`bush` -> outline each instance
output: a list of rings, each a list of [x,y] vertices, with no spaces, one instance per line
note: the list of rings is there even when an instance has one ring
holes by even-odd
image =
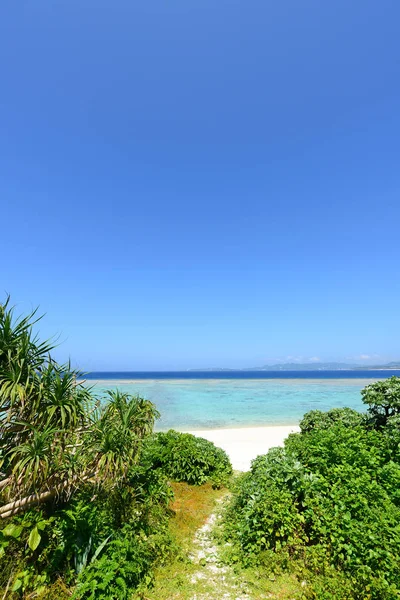
[[[340,423],[346,426],[351,427],[362,424],[365,419],[364,415],[350,408],[336,408],[326,412],[324,412],[317,410],[310,411],[304,415],[303,419],[300,422],[300,428],[302,433],[307,433],[312,431],[315,429],[328,429],[333,425]]]
[[[280,550],[284,548],[291,550],[299,545],[299,541],[304,535],[303,518],[299,511],[297,506],[304,475],[304,471],[299,462],[291,457],[282,448],[272,448],[267,455],[257,457],[252,464],[251,471],[242,475],[237,481],[232,500],[227,510],[225,518],[225,526],[228,536],[233,538],[240,549],[245,563],[257,562],[257,558],[261,552],[268,550]]]
[[[302,433],[289,436],[284,449],[274,449],[253,461],[251,471],[239,480],[225,520],[226,536],[234,539],[234,551],[245,565],[250,561],[274,570],[278,568],[295,570],[308,583],[304,588],[304,597],[331,600],[367,598],[377,600],[390,600],[400,597],[400,464],[398,457],[398,442],[393,442],[392,433],[398,431],[398,419],[394,415],[389,418],[385,429],[372,430],[357,412],[339,410],[325,414],[315,411],[306,415],[302,423]]]
[[[93,489],[82,490],[63,508],[56,510],[49,519],[42,510],[32,510],[15,519],[0,532],[0,549],[5,547],[5,555],[0,562],[0,582],[4,590],[12,574],[12,588],[26,594],[33,590],[37,593],[44,590],[71,587],[78,581],[75,598],[128,598],[142,582],[148,582],[155,565],[169,556],[174,548],[168,530],[169,511],[168,506],[172,493],[165,476],[159,471],[149,471],[139,464],[130,474],[128,488],[93,495]],[[37,527],[40,535],[36,548],[30,545],[31,532]],[[50,585],[58,580],[57,586]]]
[[[361,392],[364,403],[368,405],[368,412],[372,425],[377,428],[385,427],[390,418],[400,414],[400,378],[395,376],[382,381],[378,381],[365,387]]]
[[[391,459],[391,451],[384,436],[379,432],[358,426],[351,428],[339,424],[333,426],[329,429],[316,429],[309,433],[291,435],[286,441],[285,446],[290,455],[295,456],[309,471],[331,477],[335,477],[341,465],[351,465],[355,469],[367,470],[375,476],[379,469]]]
[[[114,390],[107,392],[107,401],[100,403],[91,390],[80,381],[81,374],[71,369],[70,364],[58,365],[51,356],[52,343],[40,341],[33,329],[36,321],[35,312],[24,318],[15,318],[8,299],[0,307],[0,483],[0,515],[5,526],[0,529],[0,597],[18,598],[60,594],[73,590],[77,582],[76,598],[128,598],[143,581],[147,581],[156,562],[169,555],[171,547],[168,531],[170,488],[163,473],[142,462],[141,447],[152,433],[155,420],[160,414],[150,401]]]
[[[144,462],[156,469],[160,469],[171,479],[196,485],[200,485],[209,481],[216,487],[226,484],[232,472],[232,468],[227,454],[221,449],[216,447],[212,442],[187,433],[180,433],[170,429],[170,431],[155,434],[144,446]]]
[[[137,589],[142,583],[147,585],[151,582],[153,569],[156,562],[170,553],[171,540],[164,529],[146,536],[144,531],[138,531],[130,525],[126,525],[115,539],[111,541],[100,557],[95,559],[82,572],[79,577],[78,582],[73,598],[77,600],[126,600],[132,597],[132,591]]]

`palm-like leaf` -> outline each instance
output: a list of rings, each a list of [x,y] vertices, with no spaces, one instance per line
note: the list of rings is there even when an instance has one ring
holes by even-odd
[[[84,423],[86,417],[88,405],[90,404],[91,400],[90,390],[76,381],[80,374],[71,369],[70,365],[59,366],[51,361],[41,374],[41,405],[45,421],[50,425],[64,429],[73,429]]]
[[[24,401],[24,394],[20,391],[25,387],[30,387],[31,381],[41,369],[48,359],[49,352],[55,347],[51,341],[39,342],[38,337],[33,334],[33,326],[42,317],[36,318],[37,309],[24,318],[14,318],[14,309],[9,306],[9,296],[3,305],[0,305],[0,411],[4,412],[16,403]]]
[[[30,434],[26,441],[20,444],[13,449],[10,454],[10,462],[13,466],[12,470],[15,481],[19,482],[19,486],[28,484],[33,490],[36,490],[44,485],[54,470],[56,464],[53,450],[54,446],[54,441],[57,431],[53,428],[39,429],[26,423],[25,425]]]
[[[153,429],[154,421],[158,416],[158,412],[153,404],[138,397],[134,397],[116,390],[107,392],[108,402],[97,414],[92,428],[90,442],[95,454],[97,476],[106,481],[109,486],[116,486],[126,479],[129,469],[137,461],[140,451],[143,436]]]
[[[50,356],[52,342],[40,342],[31,327],[37,322],[36,311],[24,318],[15,319],[8,299],[0,308],[0,470],[0,499],[7,502],[0,509],[0,517],[12,514],[14,510],[24,509],[33,503],[73,492],[80,484],[92,482],[110,488],[125,483],[130,468],[138,459],[143,438],[150,433],[159,414],[152,402],[117,391],[109,392],[106,403],[100,408],[91,390],[79,381],[80,373],[72,369],[70,364],[58,365]]]

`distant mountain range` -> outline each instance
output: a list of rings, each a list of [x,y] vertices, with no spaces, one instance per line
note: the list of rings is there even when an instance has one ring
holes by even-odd
[[[368,367],[363,366],[353,367],[356,369],[370,369],[374,370],[385,369],[389,369],[399,370],[400,368],[400,361],[395,361],[382,365],[372,365],[374,366],[369,365]]]
[[[346,370],[353,369],[355,366],[347,363],[331,362],[321,363],[323,362],[301,363],[291,363],[277,364],[271,365],[267,365],[260,367],[255,367],[247,370],[256,371],[277,371],[281,370],[290,371],[304,371],[327,370]]]
[[[204,372],[211,371],[216,372],[225,371],[307,371],[326,370],[330,371],[339,370],[370,370],[391,369],[396,370],[400,369],[400,361],[396,361],[381,365],[357,365],[346,363],[334,362],[292,363],[283,363],[271,365],[266,365],[259,367],[253,367],[240,369],[222,368],[187,369],[188,371],[197,372]]]

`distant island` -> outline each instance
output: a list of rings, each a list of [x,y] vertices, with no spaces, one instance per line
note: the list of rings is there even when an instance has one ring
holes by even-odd
[[[381,365],[358,365],[346,363],[334,362],[292,363],[282,363],[257,367],[251,367],[239,369],[227,368],[218,368],[216,367],[206,368],[186,369],[191,372],[221,372],[244,371],[316,371],[321,370],[325,371],[344,370],[400,370],[400,361],[395,361]]]

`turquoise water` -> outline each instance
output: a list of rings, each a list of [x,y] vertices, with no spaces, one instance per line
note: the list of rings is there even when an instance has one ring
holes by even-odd
[[[305,412],[316,409],[324,411],[336,407],[348,406],[357,410],[364,410],[360,394],[361,389],[375,379],[309,379],[305,380],[293,379],[264,379],[228,380],[224,379],[156,380],[106,380],[90,381],[96,393],[102,395],[106,389],[116,388],[134,394],[139,394],[153,401],[162,415],[157,424],[156,429],[161,430],[172,428],[180,430],[226,428],[273,425],[293,425],[298,423]]]

